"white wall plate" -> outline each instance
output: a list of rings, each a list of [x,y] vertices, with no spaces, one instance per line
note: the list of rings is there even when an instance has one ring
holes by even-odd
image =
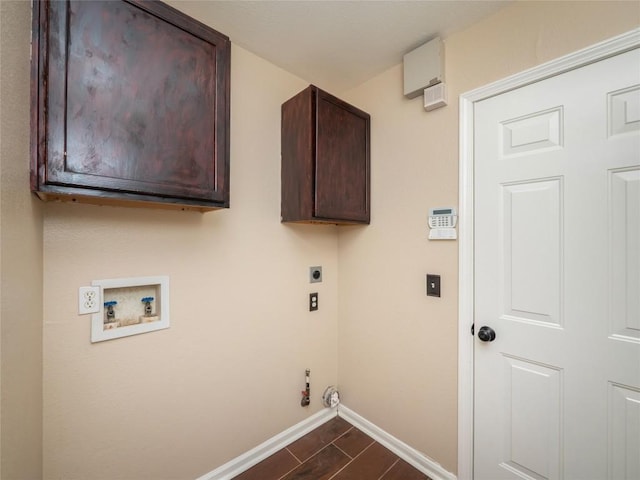
[[[99,312],[92,315],[91,336],[92,343],[169,328],[170,324],[169,301],[169,276],[152,276],[150,277],[140,277],[98,280],[93,280],[92,285],[100,288],[102,301]],[[106,307],[103,305],[108,302],[115,302],[113,321],[107,321]],[[153,310],[151,314],[145,315],[145,303],[142,298],[153,297],[151,304]]]

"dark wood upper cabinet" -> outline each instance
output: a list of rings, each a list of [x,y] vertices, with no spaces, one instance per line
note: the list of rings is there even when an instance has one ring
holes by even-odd
[[[368,224],[370,220],[370,115],[312,85],[282,104],[281,173],[281,218],[283,222],[354,224]]]
[[[44,199],[70,199],[93,203],[124,203],[205,210],[229,207],[229,147],[230,43],[227,37],[161,2],[133,0],[104,1],[35,1],[33,9],[32,81],[32,150],[31,189]]]

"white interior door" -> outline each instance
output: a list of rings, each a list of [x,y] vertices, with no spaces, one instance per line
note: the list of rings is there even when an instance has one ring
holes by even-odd
[[[474,424],[474,476],[476,480],[524,479],[565,479],[569,480],[640,479],[640,50],[636,49],[474,104],[475,269]],[[484,325],[496,333],[492,342],[489,330],[478,333]]]

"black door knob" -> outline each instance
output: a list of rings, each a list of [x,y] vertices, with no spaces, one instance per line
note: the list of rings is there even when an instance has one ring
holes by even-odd
[[[478,333],[478,337],[481,341],[486,342],[491,342],[496,339],[496,334],[494,330],[490,327],[486,326],[482,326],[479,330]]]

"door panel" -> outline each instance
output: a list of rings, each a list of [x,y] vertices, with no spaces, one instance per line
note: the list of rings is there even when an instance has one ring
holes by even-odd
[[[609,187],[611,236],[609,255],[612,261],[610,273],[611,296],[612,300],[611,304],[612,336],[620,340],[640,341],[640,187],[640,168],[610,171]]]
[[[527,360],[504,355],[505,388],[502,393],[507,396],[503,401],[507,407],[502,457],[504,463],[501,467],[518,475],[554,479],[560,478],[560,448],[562,444],[562,414],[561,410],[562,370],[555,367],[540,364]],[[534,432],[530,428],[530,422],[539,426]]]
[[[360,221],[369,221],[369,155],[368,146],[370,116],[350,105],[346,104],[323,92],[318,92],[317,105],[316,157],[315,174],[316,178],[315,209],[314,215],[321,218]]]
[[[544,112],[537,112],[533,114],[511,120],[506,121],[501,124],[501,129],[503,150],[502,153],[503,157],[514,156],[520,154],[529,154],[534,152],[558,148],[562,146],[562,108],[558,107]]]
[[[609,93],[608,98],[609,108],[608,112],[609,116],[609,135],[612,136],[637,132],[640,128],[640,88],[638,85],[618,91]]]
[[[561,291],[561,252],[562,244],[561,231],[562,213],[561,208],[562,178],[502,185],[502,219],[501,226],[504,232],[503,258],[500,262],[504,265],[504,314],[514,320],[547,323],[561,325],[560,307]]]
[[[610,455],[611,459],[610,470],[610,478],[618,478],[631,479],[640,478],[640,429],[640,390],[611,383],[610,388],[610,415],[609,419],[610,443]]]
[[[479,480],[520,479],[637,479],[640,438],[640,171],[640,53],[637,49],[476,103],[474,112],[475,330],[486,324],[497,332],[494,342],[474,341],[474,477]]]

